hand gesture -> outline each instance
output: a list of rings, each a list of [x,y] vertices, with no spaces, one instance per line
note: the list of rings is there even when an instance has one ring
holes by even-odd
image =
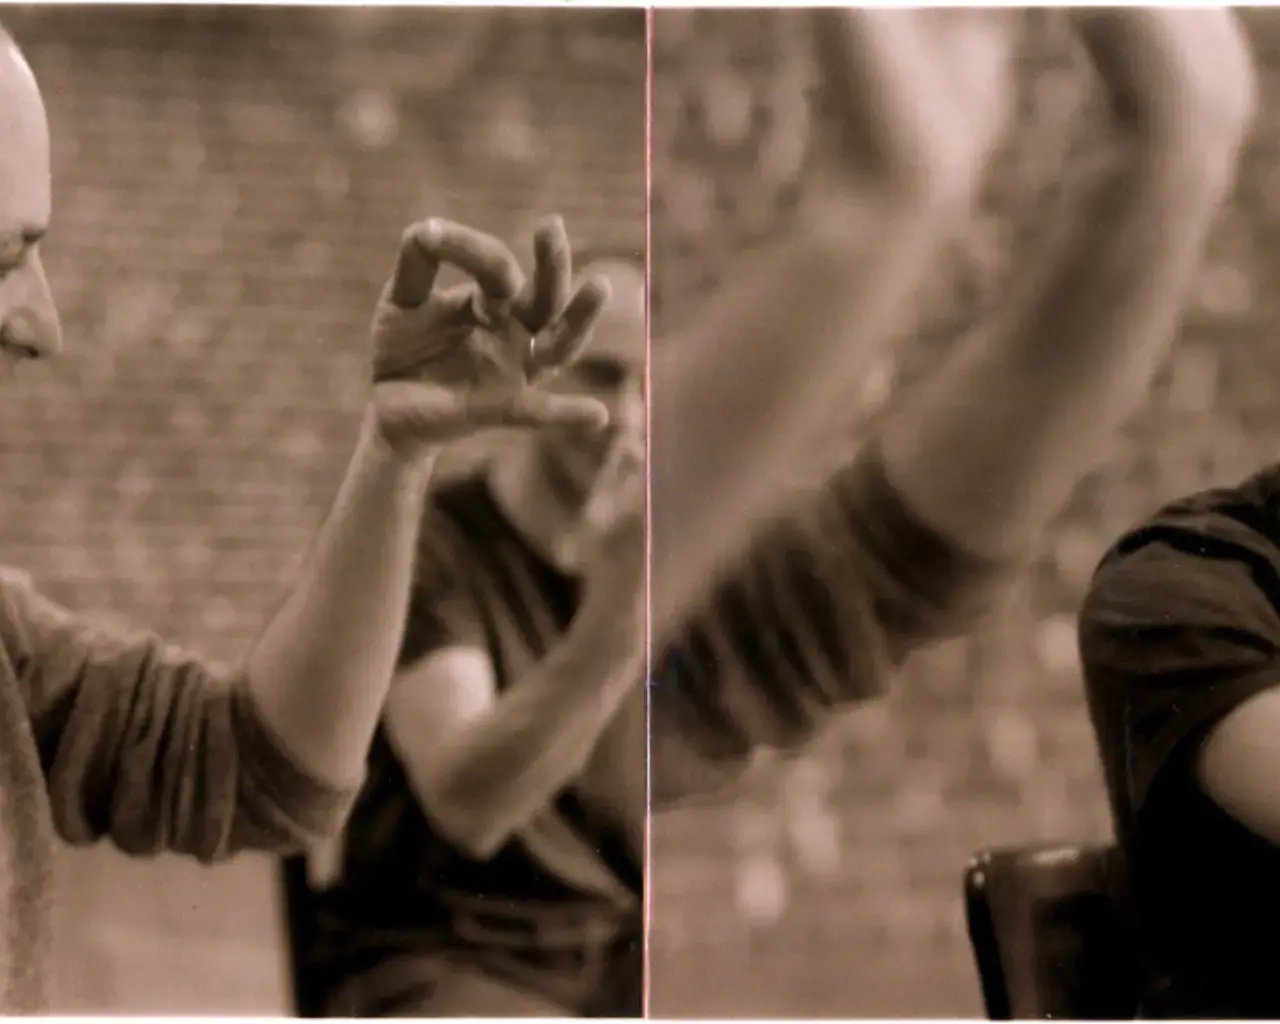
[[[536,379],[571,362],[583,349],[610,296],[606,280],[588,280],[571,296],[571,250],[561,219],[551,218],[536,232],[534,278],[527,282],[514,255],[500,240],[470,228],[436,218],[417,223],[405,232],[395,267],[372,317],[374,407],[380,434],[396,452],[407,457],[422,456],[444,444],[492,427],[605,426],[608,410],[593,398],[551,394],[536,387]],[[445,262],[463,271],[472,282],[451,289],[436,289],[437,274]]]

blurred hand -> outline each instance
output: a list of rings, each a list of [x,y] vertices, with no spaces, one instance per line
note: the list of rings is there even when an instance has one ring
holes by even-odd
[[[865,196],[868,185],[879,185],[881,191],[963,200],[969,197],[1010,113],[1012,96],[1012,61],[1018,23],[1008,12],[977,9],[937,10],[919,9],[834,8],[811,11],[818,77],[833,139],[821,168],[829,191]]]
[[[1256,108],[1257,81],[1248,43],[1234,11],[1215,7],[1083,7],[1071,10],[1071,20],[1102,81],[1119,123],[1153,143],[1175,147],[1179,153],[1216,159],[1222,149],[1233,153],[1248,129]]]
[[[581,352],[609,298],[609,284],[600,278],[587,281],[571,297],[572,253],[561,219],[552,217],[536,232],[534,277],[527,282],[515,256],[499,239],[465,226],[438,219],[422,221],[405,231],[396,264],[376,307],[372,322],[374,406],[379,432],[392,449],[404,457],[420,457],[449,442],[495,427],[606,426],[609,413],[602,403],[587,397],[550,394],[534,385],[538,378],[571,362]],[[451,289],[436,289],[437,273],[445,262],[463,271],[472,282]]]

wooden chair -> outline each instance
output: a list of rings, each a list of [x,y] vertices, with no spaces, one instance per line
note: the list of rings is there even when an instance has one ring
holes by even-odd
[[[1098,845],[1048,845],[983,851],[970,862],[964,878],[967,921],[987,1013],[992,1020],[1067,1018],[1076,1019],[1132,1019],[1138,1014],[1143,990],[1141,964],[1119,853],[1114,847]]]

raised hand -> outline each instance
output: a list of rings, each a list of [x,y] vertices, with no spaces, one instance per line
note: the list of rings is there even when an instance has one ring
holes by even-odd
[[[1012,57],[1019,23],[1008,12],[977,9],[937,10],[835,8],[812,11],[811,16],[820,92],[831,143],[824,147],[823,182],[828,189],[866,196],[868,189],[936,193],[949,200],[966,200],[1007,120],[1011,98]]]
[[[511,251],[499,239],[462,225],[434,218],[415,224],[405,232],[396,264],[379,300],[372,322],[375,417],[384,440],[398,453],[409,458],[426,454],[446,443],[492,427],[605,426],[609,415],[603,404],[589,397],[552,394],[537,387],[535,381],[572,361],[581,352],[609,298],[609,285],[602,279],[589,280],[570,296],[572,265],[570,245],[561,219],[553,216],[535,234],[535,269],[528,281]],[[439,270],[446,262],[463,271],[472,282],[449,289],[435,287]]]
[[[1256,74],[1246,38],[1236,15],[1230,8],[1168,7],[1079,8],[1071,11],[1072,22],[1097,71],[1120,127],[1136,134],[1145,144],[1159,146],[1162,156],[1171,151],[1182,160],[1194,155],[1213,162],[1215,170],[1234,169],[1234,155],[1252,120],[1257,101]]]

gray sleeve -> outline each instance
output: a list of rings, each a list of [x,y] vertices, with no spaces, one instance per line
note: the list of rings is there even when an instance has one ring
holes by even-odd
[[[245,849],[289,852],[339,828],[354,794],[333,789],[300,768],[262,722],[245,681],[238,674],[218,672],[199,659],[145,633],[124,633],[95,628],[36,592],[24,578],[0,575],[0,629],[24,692],[47,780],[55,825],[64,840],[83,845],[106,837],[127,853],[143,856],[169,850],[211,863]]]

